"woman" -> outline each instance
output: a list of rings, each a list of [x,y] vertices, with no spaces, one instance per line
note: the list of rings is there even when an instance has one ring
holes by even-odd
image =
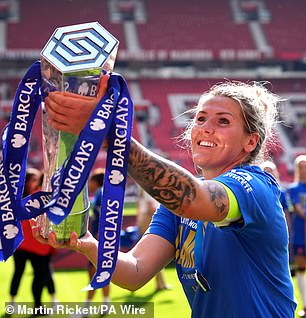
[[[289,195],[294,209],[293,219],[292,226],[292,236],[293,252],[296,264],[296,272],[297,284],[300,294],[302,302],[303,309],[299,311],[298,315],[301,317],[306,317],[306,279],[305,274],[306,262],[305,239],[305,232],[306,206],[306,155],[299,155],[294,162],[295,174],[294,179],[294,183],[290,184],[288,188]]]
[[[195,110],[195,115],[183,138],[190,142],[194,163],[201,172],[204,178],[198,178],[178,165],[151,152],[133,139],[131,143],[128,172],[140,186],[160,203],[148,231],[129,253],[120,253],[112,281],[123,288],[135,290],[144,285],[172,260],[176,261],[177,271],[192,310],[192,317],[263,317],[293,317],[296,306],[288,262],[288,235],[285,218],[279,200],[279,187],[277,181],[258,167],[253,165],[265,149],[266,142],[276,121],[277,105],[280,99],[259,85],[227,82],[213,87],[201,97]],[[72,133],[79,133],[98,100],[53,92],[45,101],[50,123],[54,128]],[[84,253],[95,265],[97,258],[97,242],[88,232],[85,238],[78,240],[76,234],[72,232],[70,242],[64,245],[57,243],[54,233],[49,236],[49,243],[56,247],[69,247]],[[106,91],[108,76],[104,76],[101,81],[98,99]],[[36,238],[42,241],[37,228],[33,221],[33,232]]]
[[[27,261],[30,260],[33,270],[32,292],[34,300],[34,307],[38,308],[42,306],[42,302],[41,299],[44,286],[47,286],[51,298],[54,305],[58,302],[56,298],[54,281],[52,275],[52,271],[50,263],[51,262],[51,258],[55,250],[50,246],[41,244],[36,240],[33,237],[30,224],[28,220],[22,220],[22,228],[24,239],[13,255],[14,261],[14,271],[11,282],[10,288],[11,304],[15,304],[17,294]],[[41,171],[35,168],[28,168],[26,172],[25,183],[23,193],[23,198],[39,190],[41,185],[41,181],[42,175]]]

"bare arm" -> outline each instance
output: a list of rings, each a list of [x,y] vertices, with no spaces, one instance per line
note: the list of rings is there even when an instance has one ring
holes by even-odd
[[[123,288],[131,290],[136,290],[143,286],[152,278],[174,258],[174,246],[164,239],[163,238],[153,234],[148,234],[141,238],[141,240],[127,253],[119,252],[115,270],[112,278],[112,282]],[[50,245],[56,248],[68,248],[84,254],[92,263],[95,267],[97,266],[98,252],[98,242],[89,232],[79,240],[75,232],[71,233],[69,242],[61,243],[57,242],[55,233],[50,233],[48,239],[43,238],[40,234],[35,220],[31,220],[31,222],[33,237],[42,243]]]
[[[154,198],[170,210],[177,215],[193,219],[198,219],[210,221],[222,221],[227,215],[229,207],[228,196],[223,186],[216,182],[212,181],[200,181],[189,172],[176,164],[157,155],[151,152],[132,138],[129,165],[128,169],[130,176]],[[51,93],[46,100],[46,107],[48,114],[50,125],[57,129],[76,134],[78,134],[85,125],[100,97],[106,92],[108,76],[101,77],[98,98],[80,97],[79,95],[68,93]]]
[[[222,185],[214,181],[202,181],[195,177],[185,169],[179,166],[173,162],[165,159],[155,154],[144,147],[132,138],[130,153],[128,170],[129,174],[142,188],[163,205],[177,215],[193,219],[201,219],[209,221],[219,221],[225,218],[229,209],[229,205],[227,193]]]
[[[161,237],[153,234],[147,234],[141,238],[141,239],[132,250],[127,253],[119,252],[116,268],[112,278],[112,282],[120,287],[132,290],[136,290],[143,286],[157,274],[162,269],[169,264],[174,257],[174,246],[169,243],[168,241]]]

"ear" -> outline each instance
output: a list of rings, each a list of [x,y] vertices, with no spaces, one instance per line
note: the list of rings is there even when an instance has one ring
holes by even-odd
[[[247,138],[246,143],[244,147],[244,149],[247,153],[251,153],[256,147],[258,143],[259,139],[259,134],[257,133],[251,133]]]

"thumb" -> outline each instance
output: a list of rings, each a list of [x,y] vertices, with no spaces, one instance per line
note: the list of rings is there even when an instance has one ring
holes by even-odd
[[[98,87],[97,99],[99,100],[104,96],[107,91],[108,87],[108,81],[110,77],[109,73],[105,73],[107,74],[101,74],[99,82]]]

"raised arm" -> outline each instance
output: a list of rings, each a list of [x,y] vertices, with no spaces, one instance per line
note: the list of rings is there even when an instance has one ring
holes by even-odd
[[[213,181],[201,181],[185,169],[172,162],[161,157],[148,150],[134,139],[132,138],[128,171],[131,177],[153,197],[176,215],[193,219],[200,219],[208,221],[219,221],[224,219],[227,215],[229,206],[227,193],[222,185]],[[50,93],[46,100],[46,107],[48,114],[48,118],[50,125],[56,129],[65,131],[71,133],[78,134],[83,129],[99,99],[106,92],[109,75],[106,75],[101,78],[99,89],[99,93],[96,98],[80,96],[75,94],[67,93]]]
[[[194,176],[188,171],[175,163],[160,156],[152,152],[143,146],[134,139],[132,139],[130,153],[128,171],[130,176],[148,193],[159,202],[178,216],[194,219],[200,219],[210,221],[219,221],[224,219],[228,212],[229,206],[227,193],[222,185],[214,181],[203,181]]]

